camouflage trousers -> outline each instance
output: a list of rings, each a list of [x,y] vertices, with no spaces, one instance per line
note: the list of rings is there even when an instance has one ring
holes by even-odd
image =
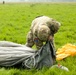
[[[44,42],[45,42],[47,41],[42,41],[37,38],[39,37],[37,37],[34,35],[33,35],[31,31],[29,31],[26,38],[26,46],[30,47],[34,47],[32,46],[36,45],[36,47],[38,50],[42,47]],[[53,40],[48,40],[52,43],[53,47],[54,48],[55,48],[54,43],[54,38]]]
[[[31,31],[29,31],[26,38],[26,46],[31,47],[34,45],[36,45],[36,48],[39,50],[43,45],[43,41],[39,40],[37,36],[33,35]]]

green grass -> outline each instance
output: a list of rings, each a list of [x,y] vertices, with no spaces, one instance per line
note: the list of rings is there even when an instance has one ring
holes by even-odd
[[[76,3],[41,3],[43,4],[39,3],[36,4],[32,3],[28,3],[18,4],[20,3],[15,4],[9,3],[11,4],[0,4],[0,39],[1,41],[4,40],[10,41],[18,43],[25,44],[26,40],[26,36],[28,31],[29,31],[31,23],[34,18],[39,15],[45,15],[53,18],[60,22],[62,24],[58,32],[58,33],[55,34],[55,43],[56,49],[60,48],[62,46],[67,43],[69,43],[76,44]],[[41,70],[35,70],[17,69],[13,68],[9,69],[3,68],[0,69],[0,75],[65,75],[63,74],[68,75],[76,75],[76,56],[72,57],[71,57],[64,59],[66,60],[58,61],[57,62],[69,68],[70,71],[68,72],[55,68],[50,68],[48,69],[44,68]]]

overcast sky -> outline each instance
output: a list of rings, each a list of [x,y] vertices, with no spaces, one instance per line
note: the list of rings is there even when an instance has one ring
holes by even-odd
[[[25,2],[23,1],[28,2],[76,2],[76,0],[0,0],[0,2],[4,2],[2,1],[9,2]]]

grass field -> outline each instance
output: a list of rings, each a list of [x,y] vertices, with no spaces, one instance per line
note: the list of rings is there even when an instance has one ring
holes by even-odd
[[[14,4],[10,3],[11,4],[0,4],[0,39],[1,41],[4,40],[10,41],[18,43],[25,44],[26,40],[26,36],[28,31],[29,31],[32,20],[37,16],[41,15],[45,15],[51,17],[55,19],[61,23],[61,26],[58,32],[58,33],[55,34],[55,43],[56,49],[57,49],[63,46],[64,44],[69,43],[76,44],[76,3],[41,3],[43,4],[39,3],[20,3],[22,4],[18,3]],[[68,72],[55,68],[50,68],[48,69],[44,68],[41,70],[37,70],[31,69],[33,70],[19,69],[13,68],[9,69],[1,68],[0,71],[0,75],[65,75],[63,74],[68,75],[76,75],[76,56],[72,57],[71,57],[64,59],[66,60],[58,61],[57,62],[69,68],[70,71]]]

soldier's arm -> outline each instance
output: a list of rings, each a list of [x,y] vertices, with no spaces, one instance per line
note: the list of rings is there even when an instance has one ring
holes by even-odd
[[[50,35],[48,39],[51,43],[53,47],[54,48],[55,48],[54,41],[54,35]]]

